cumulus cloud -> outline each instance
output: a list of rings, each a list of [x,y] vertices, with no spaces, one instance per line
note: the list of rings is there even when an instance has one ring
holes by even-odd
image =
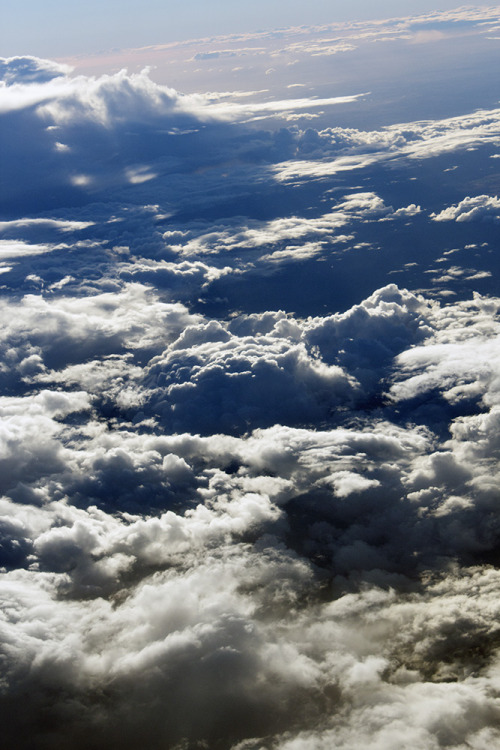
[[[151,746],[221,742],[229,747],[259,747],[264,735],[271,747],[329,746],[332,742],[354,748],[369,736],[394,748],[406,731],[424,748],[442,736],[451,747],[494,739],[497,726],[494,655],[496,569],[478,564],[498,544],[491,475],[492,440],[498,448],[495,411],[455,420],[451,438],[440,438],[426,426],[394,423],[391,403],[355,424],[342,408],[356,378],[364,380],[363,394],[380,390],[394,366],[393,400],[409,397],[401,388],[412,357],[434,382],[444,383],[420,353],[437,356],[434,339],[494,338],[496,306],[487,300],[441,307],[391,285],[344,314],[301,321],[283,313],[243,316],[226,326],[211,321],[174,328],[167,350],[152,359],[144,374],[162,431],[145,414],[135,423],[115,421],[113,430],[98,418],[100,408],[88,394],[98,393],[120,402],[122,379],[133,363],[116,355],[60,368],[59,386],[80,383],[86,391],[40,391],[37,396],[4,398],[1,407],[6,432],[2,538],[3,592],[9,599],[1,627],[9,649],[5,658],[3,712],[16,705],[5,724],[7,735],[28,748],[31,735],[46,744],[70,741],[83,749],[91,725],[97,748],[110,743],[127,748],[145,736]],[[232,437],[218,408],[235,400],[229,416],[243,420]],[[460,379],[463,374],[443,344],[439,361]],[[463,347],[461,357],[477,373],[477,349]],[[431,700],[433,720],[422,721],[420,713]],[[121,329],[134,347],[135,333],[124,323]],[[188,387],[189,411],[176,391]],[[158,411],[159,389],[171,414]],[[192,422],[205,436],[180,431]],[[40,719],[49,712],[53,729],[44,729]],[[246,421],[264,426],[245,435]],[[484,661],[471,660],[480,643]],[[108,695],[106,712],[101,711],[103,690]],[[29,435],[51,435],[43,444]],[[261,400],[252,397],[252,376]],[[56,371],[38,377],[49,383]],[[156,347],[165,338],[153,333]],[[136,367],[137,384],[144,372]],[[27,689],[31,700],[20,702]]]
[[[431,218],[435,221],[449,221],[466,222],[485,219],[496,220],[500,219],[500,200],[497,196],[480,195],[473,197],[467,197],[457,204],[444,209],[439,214],[432,214]]]
[[[328,365],[310,355],[303,344],[279,336],[236,337],[212,322],[203,328],[187,328],[184,334],[161,356],[152,360],[148,372],[147,385],[153,389],[153,407],[174,431],[184,428],[205,433],[214,429],[226,432],[243,431],[250,425],[263,426],[283,421],[293,424],[299,422],[312,423],[337,406],[348,401],[356,387],[356,381],[336,365]]]
[[[495,316],[497,302],[477,296],[474,301],[448,306],[444,322],[439,319],[442,313],[438,312],[433,322],[436,327],[435,333],[427,339],[424,346],[415,347],[399,355],[397,362],[399,368],[398,377],[390,390],[395,398],[412,398],[430,390],[437,389],[451,402],[471,398],[482,398],[487,404],[496,403],[497,380],[496,375],[496,354],[499,333]]]
[[[4,181],[13,189],[0,228],[3,270],[0,294],[0,532],[2,668],[0,703],[4,743],[22,750],[91,747],[247,750],[344,748],[490,748],[499,743],[498,609],[499,298],[470,291],[494,271],[485,226],[469,221],[471,236],[436,234],[444,221],[495,215],[497,199],[486,195],[457,202],[457,192],[432,194],[407,180],[406,165],[425,160],[441,176],[443,155],[495,144],[499,139],[497,110],[362,130],[344,127],[262,129],[255,117],[280,117],[341,103],[336,97],[257,101],[235,94],[184,95],[154,83],[146,72],[89,78],[32,58],[4,60],[2,129],[10,145]],[[467,285],[450,303],[440,303],[420,288],[419,263],[433,283]],[[395,256],[385,252],[393,244],[405,274],[400,285],[386,282]],[[349,50],[325,33],[309,53]],[[492,14],[457,10],[447,20],[475,22]],[[406,35],[420,24],[406,20],[392,29],[399,39]],[[454,253],[468,253],[464,265],[440,266]],[[344,304],[335,296],[350,283],[355,301]],[[256,296],[230,304],[225,294],[249,291]],[[298,288],[306,313],[294,315]],[[330,292],[317,303],[316,282]],[[347,94],[341,101],[356,107],[360,99]],[[369,39],[388,33],[386,22]]]
[[[228,328],[213,322],[177,328],[165,353],[152,359],[145,378],[164,376],[165,400],[178,422],[161,434],[144,418],[142,431],[116,423],[113,431],[91,418],[75,424],[70,415],[92,406],[86,392],[42,391],[35,397],[5,399],[0,406],[11,427],[3,449],[10,469],[4,478],[2,562],[7,569],[3,586],[12,603],[2,623],[10,651],[6,661],[4,711],[29,687],[32,698],[7,725],[8,737],[38,732],[41,714],[50,711],[58,743],[70,737],[77,747],[85,747],[86,727],[94,726],[97,747],[111,741],[125,748],[143,733],[153,745],[229,739],[229,745],[254,747],[248,737],[267,734],[276,748],[306,742],[317,748],[334,741],[352,748],[364,738],[359,711],[370,711],[369,732],[381,742],[398,743],[407,724],[423,747],[433,740],[451,710],[476,716],[449,730],[448,743],[495,737],[496,700],[483,698],[492,667],[467,677],[472,646],[492,625],[490,606],[494,570],[459,568],[452,578],[446,572],[446,556],[465,561],[494,547],[498,535],[481,510],[491,499],[491,483],[485,484],[491,453],[483,439],[494,439],[495,427],[468,416],[456,422],[451,441],[441,443],[426,427],[401,426],[378,420],[321,430],[290,423],[333,419],[332,398],[342,407],[350,373],[384,381],[395,357],[401,381],[409,354],[434,377],[419,351],[435,352],[434,337],[495,336],[494,306],[479,301],[481,316],[469,304],[441,308],[391,286],[344,314],[302,322],[282,313],[241,317]],[[119,401],[121,391],[112,382],[132,364],[117,357],[104,360],[101,380],[97,360],[61,370],[61,384],[75,382]],[[220,417],[206,406],[228,404],[231,396],[252,425],[280,420],[282,424],[240,435],[211,434]],[[443,641],[450,615],[449,601],[462,597],[460,635]],[[413,719],[415,702],[439,701],[434,724]],[[171,434],[194,418],[207,435]],[[323,417],[299,393],[323,394]],[[105,718],[99,713],[96,689],[112,696]],[[462,358],[477,370],[477,350],[462,348]],[[430,564],[443,577],[427,587],[423,582]],[[178,717],[192,708],[194,699],[199,722],[185,722]],[[189,386],[189,412],[174,389]],[[371,365],[361,359],[363,337],[380,345],[364,352]],[[321,592],[326,584],[338,593],[325,605]],[[42,445],[27,437],[41,432],[52,437]],[[145,518],[140,508],[156,506],[161,512]],[[439,550],[428,540],[437,532],[444,542]],[[262,400],[252,403],[251,377]],[[360,350],[342,351],[348,340],[355,341]],[[241,376],[247,381],[244,392],[232,384]],[[470,601],[470,581],[474,579],[477,595]],[[379,695],[375,708],[369,697],[375,689]],[[137,702],[146,707],[140,716],[133,708]],[[382,717],[393,715],[390,731]],[[77,625],[67,632],[68,617]]]

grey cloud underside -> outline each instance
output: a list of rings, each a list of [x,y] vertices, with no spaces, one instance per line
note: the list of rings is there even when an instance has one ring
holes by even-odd
[[[8,141],[5,183],[6,208],[0,223],[0,481],[2,589],[0,711],[5,745],[28,750],[84,749],[267,750],[492,748],[500,741],[498,438],[500,419],[500,302],[494,286],[498,199],[483,188],[494,175],[500,130],[498,110],[370,131],[249,125],[251,104],[236,116],[223,97],[186,97],[152,83],[146,74],[73,79],[55,65],[29,58],[4,61],[4,106],[0,127]]]

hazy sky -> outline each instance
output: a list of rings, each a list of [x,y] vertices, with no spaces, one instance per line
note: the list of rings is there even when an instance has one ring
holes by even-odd
[[[134,47],[202,36],[255,30],[289,25],[326,23],[357,18],[361,19],[420,13],[437,9],[450,9],[460,5],[459,0],[352,0],[348,3],[337,0],[309,0],[306,4],[300,0],[256,0],[251,3],[234,0],[141,0],[92,0],[82,3],[77,0],[25,0],[21,2],[5,3],[2,9],[3,26],[2,51],[4,55],[32,54],[49,57],[94,52],[111,48]]]

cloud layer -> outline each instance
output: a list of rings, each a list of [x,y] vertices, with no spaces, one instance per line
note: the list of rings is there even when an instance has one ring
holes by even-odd
[[[361,105],[360,89],[341,97],[255,100],[237,93],[184,95],[153,82],[147,72],[89,78],[37,58],[10,58],[2,63],[0,127],[8,145],[4,182],[5,207],[0,224],[0,480],[1,650],[0,713],[5,744],[23,750],[169,748],[173,750],[285,750],[438,748],[486,750],[500,741],[498,464],[500,300],[487,285],[496,273],[490,218],[498,218],[498,200],[485,189],[500,136],[498,109],[389,126],[301,128],[288,117],[311,109]],[[308,50],[315,57],[341,51],[334,42]]]

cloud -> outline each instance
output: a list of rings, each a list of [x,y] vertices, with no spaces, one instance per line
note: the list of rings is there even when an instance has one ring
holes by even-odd
[[[354,170],[358,170],[380,164],[393,168],[397,166],[407,166],[414,162],[468,149],[481,145],[496,144],[500,136],[500,109],[478,110],[474,113],[443,119],[390,125],[379,131],[363,131],[345,128],[331,128],[319,133],[316,142],[320,159],[305,158],[300,160],[290,160],[274,167],[277,179],[284,182],[303,179],[322,178]]]
[[[148,386],[153,388],[153,410],[175,431],[184,428],[205,434],[215,429],[230,433],[244,431],[248,425],[262,426],[284,421],[293,424],[300,422],[311,423],[350,398],[357,382],[336,365],[327,365],[311,356],[303,345],[278,336],[236,337],[213,322],[204,327],[187,328],[183,335],[161,356],[151,361],[147,377]]]
[[[479,36],[491,34],[498,28],[499,16],[496,6],[482,7],[464,6],[456,9],[420,13],[416,16],[394,18],[340,21],[320,25],[282,26],[278,29],[256,31],[153,45],[136,49],[114,49],[92,55],[74,57],[73,62],[78,68],[100,70],[113,66],[115,70],[127,64],[143,65],[156,64],[163,77],[171,75],[172,63],[192,80],[195,75],[198,81],[207,70],[204,63],[216,62],[217,67],[208,69],[212,76],[231,71],[234,65],[234,56],[238,57],[238,72],[255,75],[256,70],[263,73],[272,64],[279,73],[288,66],[315,63],[322,53],[330,56],[346,50],[369,56],[376,54],[374,47],[401,42],[406,46],[416,39],[427,39],[429,44],[441,41],[435,34],[444,34],[444,43],[458,39],[466,43],[475,42]],[[366,65],[357,77],[365,77]]]
[[[482,511],[471,506],[466,483],[483,477],[491,452],[476,434],[495,439],[496,427],[474,417],[457,422],[452,443],[443,446],[428,429],[374,421],[325,430],[278,425],[239,436],[139,432],[125,425],[111,431],[95,422],[56,424],[89,402],[80,395],[44,392],[33,399],[32,416],[54,424],[37,474],[23,472],[2,503],[4,519],[4,594],[10,596],[2,627],[9,649],[4,676],[9,692],[2,706],[18,706],[6,723],[6,738],[17,736],[26,747],[30,736],[48,737],[39,720],[48,711],[54,722],[51,736],[83,748],[92,725],[97,746],[111,742],[127,748],[146,736],[151,744],[229,740],[236,747],[258,746],[250,737],[267,736],[274,747],[308,744],[315,748],[337,743],[354,748],[369,735],[381,744],[400,742],[404,730],[425,747],[444,731],[448,742],[495,740],[497,708],[490,691],[496,671],[485,650],[485,669],[464,679],[475,643],[493,644],[496,571],[487,567],[447,569],[446,549],[456,560],[482,545],[492,549],[497,535]],[[270,348],[278,330],[319,346],[322,356],[335,351],[334,331],[342,343],[361,334],[404,349],[434,329],[444,335],[476,319],[478,329],[494,328],[491,303],[485,300],[480,321],[471,305],[437,308],[392,286],[346,314],[300,324],[283,314],[255,316],[232,323],[239,337],[212,323],[184,328],[170,346],[170,353],[217,364],[225,351],[240,358]],[[22,399],[4,400],[3,415],[22,423],[26,409]],[[155,491],[163,507],[170,496],[173,507],[148,517],[139,510]],[[335,597],[322,600],[325,573],[332,568]],[[433,565],[437,576],[427,585],[411,583]],[[450,634],[450,605],[460,611],[460,625]],[[434,707],[432,721],[419,718],[429,700]],[[109,696],[105,716],[99,708],[104,688]],[[24,440],[25,451],[36,457],[37,444]],[[431,539],[436,532],[447,545],[438,550]],[[82,499],[98,501],[101,509],[83,504]],[[47,462],[47,451],[59,459],[56,465]],[[109,377],[97,389],[111,389]],[[455,501],[448,496],[453,477]],[[87,376],[98,368],[90,361]],[[463,722],[450,721],[459,712]],[[30,701],[20,698],[29,689]]]
[[[497,143],[498,110],[370,129],[274,127],[262,130],[255,117],[278,118],[341,102],[335,97],[256,101],[240,92],[185,95],[154,83],[146,72],[87,78],[32,58],[6,62],[2,126],[9,148],[4,181],[12,197],[0,229],[5,262],[0,293],[0,513],[2,675],[0,701],[4,743],[25,750],[36,747],[199,749],[402,747],[486,748],[498,744],[498,606],[499,298],[471,292],[494,271],[480,223],[439,234],[438,219],[495,213],[496,198],[481,196],[460,202],[447,186],[432,191],[408,181],[407,165],[427,160],[430,175],[442,175],[442,156]],[[446,304],[419,290],[418,262],[427,279],[461,291]],[[459,11],[447,15],[449,21],[490,19],[491,12]],[[397,261],[406,270],[400,286],[386,282]],[[439,265],[453,253],[468,253],[462,265]],[[387,22],[373,29],[370,41],[388,33]],[[410,20],[394,27],[395,36],[408,35]],[[352,287],[352,303],[339,296],[346,284]],[[356,95],[341,100],[356,107]]]
[[[498,343],[498,333],[496,321],[491,316],[491,311],[496,309],[496,303],[477,295],[474,301],[447,306],[444,326],[439,319],[440,310],[434,322],[437,332],[426,340],[424,345],[412,348],[399,355],[397,361],[399,368],[397,380],[391,387],[391,392],[395,398],[413,398],[425,392],[437,389],[449,402],[479,398],[490,404],[496,402],[497,379],[495,373],[496,352]],[[467,319],[467,329],[462,327]]]
[[[32,245],[22,242],[15,242],[4,240],[0,240],[0,261],[9,260],[13,260],[19,257],[43,254],[50,252],[52,248],[42,245]]]
[[[237,119],[261,116],[266,113],[272,116],[282,112],[293,112],[298,110],[325,107],[354,102],[362,97],[368,95],[365,93],[351,95],[326,98],[311,98],[289,99],[267,102],[257,102],[246,104],[233,102],[221,104],[209,104],[206,112],[219,116],[224,119]],[[274,71],[270,69],[266,73],[270,74]]]
[[[338,232],[346,226],[353,227],[359,222],[363,222],[402,218],[420,213],[419,207],[413,205],[396,210],[391,206],[386,206],[382,198],[373,192],[355,192],[344,196],[333,204],[330,211],[313,218],[292,215],[268,221],[248,220],[243,224],[238,216],[230,223],[199,224],[192,222],[189,226],[165,232],[162,236],[171,250],[185,258],[224,255],[231,251],[234,270],[239,260],[244,271],[244,264],[261,262],[282,263],[289,260],[302,260],[326,252],[322,247],[334,245],[352,240],[353,236]],[[263,249],[272,251],[259,255]]]
[[[103,357],[123,354],[125,348],[136,353],[150,350],[159,336],[166,342],[171,336],[175,337],[187,322],[196,320],[181,304],[164,304],[153,297],[148,289],[138,284],[131,284],[116,295],[111,293],[84,297],[60,297],[50,300],[34,294],[25,296],[20,302],[3,300],[0,304],[0,318],[3,324],[0,346],[3,353],[3,362],[0,376],[6,387],[22,378],[29,379],[50,369],[85,363],[95,357]]]
[[[60,429],[54,418],[60,419],[74,412],[90,409],[90,400],[85,392],[68,393],[51,391],[42,391],[35,396],[23,398],[15,397],[3,397],[0,403],[1,426],[0,441],[0,463],[2,467],[2,475],[1,488],[3,492],[23,481],[28,485],[39,477],[61,471],[64,465],[63,452],[57,438]],[[39,440],[39,435],[44,435],[44,442]]]
[[[68,232],[73,232],[93,226],[94,222],[88,221],[81,221],[61,220],[42,218],[27,218],[25,219],[20,219],[0,222],[0,234],[8,235],[12,232],[16,237],[16,232],[21,229],[31,231],[38,236],[42,231],[53,229],[63,233]]]
[[[473,197],[467,197],[455,205],[449,207],[436,214],[432,214],[431,217],[434,221],[449,221],[466,222],[485,219],[496,220],[500,219],[500,198],[486,195],[480,195]]]
[[[426,44],[440,41],[445,38],[445,34],[437,29],[430,29],[426,30],[420,30],[415,33],[409,40],[411,44]]]
[[[326,38],[313,41],[296,42],[287,47],[280,49],[278,54],[287,54],[300,55],[307,54],[313,57],[326,56],[332,56],[341,53],[350,52],[356,49],[356,46],[339,38],[330,39]]]
[[[236,747],[240,738],[267,734],[275,747],[308,742],[319,748],[335,740],[353,748],[369,733],[381,742],[399,743],[404,726],[426,747],[445,726],[449,741],[476,741],[477,736],[495,738],[497,709],[488,687],[496,669],[455,682],[448,679],[468,666],[472,645],[484,641],[496,605],[497,571],[477,568],[444,575],[423,589],[397,591],[406,578],[393,575],[392,590],[371,583],[361,591],[342,591],[342,575],[335,579],[340,594],[327,603],[310,596],[316,573],[307,561],[307,546],[300,557],[283,547],[282,534],[292,544],[306,541],[311,555],[335,553],[336,569],[354,575],[353,564],[374,572],[388,554],[396,561],[410,541],[423,552],[427,529],[408,539],[409,504],[395,519],[394,513],[401,501],[396,480],[388,493],[389,464],[410,465],[433,447],[428,434],[381,425],[373,431],[346,429],[325,432],[277,427],[244,438],[180,436],[95,435],[93,441],[121,440],[129,455],[141,446],[144,459],[160,449],[169,459],[162,464],[176,477],[186,476],[187,462],[202,468],[209,456],[229,467],[238,456],[247,470],[210,472],[210,485],[203,487],[203,503],[184,515],[168,512],[157,518],[117,517],[96,509],[78,510],[61,503],[23,512],[3,503],[4,512],[16,514],[18,539],[37,535],[31,550],[40,572],[6,574],[3,585],[11,603],[4,627],[10,654],[5,675],[13,697],[29,686],[31,697],[7,723],[7,734],[37,731],[41,712],[50,711],[59,741],[71,736],[77,747],[85,747],[85,727],[92,723],[97,745],[112,741],[125,747],[142,733],[153,743],[228,737]],[[384,486],[339,466],[372,466],[375,460],[385,475]],[[286,510],[290,525],[308,523],[297,538],[282,524],[283,514],[265,495],[265,487]],[[403,542],[393,528],[392,542],[376,540],[390,518],[403,524]],[[95,690],[105,685],[110,698],[105,718],[99,711]],[[321,496],[322,481],[334,472],[339,494]],[[460,609],[461,627],[449,634],[450,602]],[[434,705],[433,719],[422,723],[419,713],[428,700]],[[293,498],[300,489],[309,514],[303,516]],[[261,527],[264,534],[255,542],[237,540]],[[181,718],[185,711],[191,717],[194,704],[199,720],[194,724]],[[447,722],[458,711],[466,716],[462,723]],[[114,606],[101,595],[116,590]],[[378,503],[362,497],[375,490]],[[74,624],[70,634],[67,628],[68,617]]]
[[[0,61],[0,78],[8,87],[18,83],[45,83],[59,77],[69,74],[72,70],[71,66],[59,63],[49,60],[44,60],[31,56],[3,58]]]
[[[0,127],[5,148],[2,176],[2,192],[8,209],[17,215],[73,204],[110,199],[110,191],[122,203],[123,195],[119,192],[151,189],[157,200],[159,183],[162,198],[176,202],[191,175],[193,187],[200,182],[200,169],[207,168],[206,185],[215,180],[219,189],[223,184],[224,164],[238,158],[253,168],[262,162],[262,147],[264,142],[264,160],[272,158],[274,150],[286,157],[292,148],[293,136],[279,139],[271,133],[251,133],[242,126],[247,121],[357,101],[361,94],[322,98],[251,101],[247,92],[228,94],[184,94],[152,82],[147,69],[130,75],[125,71],[96,78],[68,75],[67,68],[55,66],[57,76],[45,74],[53,68],[45,61],[30,57],[28,68],[22,61],[17,64],[17,81],[0,90]],[[245,176],[240,173],[238,180],[245,184]],[[233,182],[223,190],[235,190]],[[12,68],[12,61],[6,60],[4,65]]]

